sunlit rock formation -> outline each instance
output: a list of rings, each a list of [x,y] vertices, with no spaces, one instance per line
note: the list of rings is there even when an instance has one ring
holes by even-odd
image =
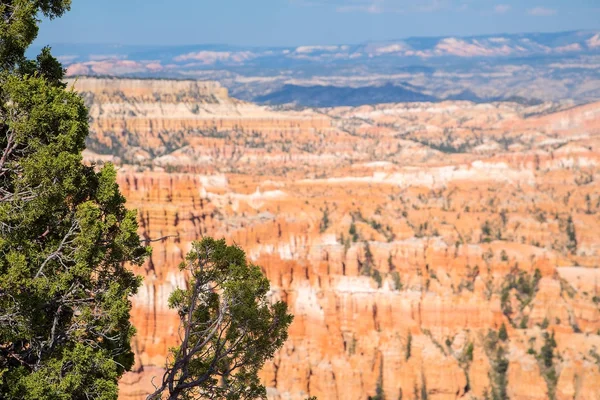
[[[140,399],[152,389],[151,378],[160,379],[168,348],[178,343],[178,317],[165,305],[170,291],[186,282],[178,266],[193,241],[205,235],[224,237],[242,247],[252,261],[261,266],[272,283],[272,297],[286,300],[295,316],[288,341],[262,374],[270,399],[305,399],[309,394],[324,399],[364,399],[378,394],[388,399],[485,399],[503,391],[512,399],[597,399],[600,392],[600,271],[600,212],[600,103],[564,110],[551,104],[529,107],[508,103],[476,105],[468,102],[389,104],[351,108],[299,110],[262,107],[229,98],[217,84],[187,81],[114,80],[80,79],[73,84],[89,102],[92,131],[86,158],[90,162],[114,161],[120,168],[119,183],[130,207],[138,209],[141,235],[153,245],[152,259],[135,271],[145,276],[144,284],[134,301],[136,370],[126,375],[121,384],[122,399]]]

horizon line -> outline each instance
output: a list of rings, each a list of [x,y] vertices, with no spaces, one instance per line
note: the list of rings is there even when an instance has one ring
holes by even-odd
[[[281,49],[294,47],[305,46],[334,45],[343,45],[358,46],[373,43],[380,43],[419,39],[433,39],[454,37],[459,38],[478,38],[496,36],[515,36],[524,35],[547,34],[592,33],[600,33],[600,29],[577,29],[575,30],[543,31],[527,31],[512,33],[499,33],[481,34],[457,35],[410,36],[398,38],[375,40],[368,40],[360,42],[351,43],[345,42],[337,42],[334,44],[324,44],[326,43],[312,44],[282,45],[249,45],[222,43],[204,43],[170,44],[128,44],[109,42],[56,42],[44,44],[32,44],[30,48],[38,48],[68,45],[73,46],[104,46],[127,47],[144,47],[155,48],[160,47],[169,48],[201,46],[222,46],[252,48],[262,48]],[[36,41],[41,40],[37,37]]]

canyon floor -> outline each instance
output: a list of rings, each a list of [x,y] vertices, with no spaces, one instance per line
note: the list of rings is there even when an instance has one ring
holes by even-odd
[[[152,388],[151,378],[161,379],[167,349],[178,342],[178,316],[166,307],[170,291],[186,282],[178,267],[192,242],[208,234],[239,245],[270,279],[273,299],[285,299],[295,317],[288,341],[261,373],[270,399],[304,399],[310,394],[322,399],[492,399],[600,399],[600,189],[600,102],[571,108],[548,103],[530,107],[513,103],[478,104],[461,102],[384,104],[351,108],[301,109],[259,106],[231,98],[218,84],[192,81],[100,79],[82,78],[70,82],[90,106],[91,134],[85,156],[88,162],[117,164],[120,185],[130,208],[138,209],[141,235],[152,242],[153,254],[144,267],[135,270],[144,277],[144,285],[134,299],[133,320],[138,332],[134,340],[136,367],[121,382],[121,399],[142,399]]]

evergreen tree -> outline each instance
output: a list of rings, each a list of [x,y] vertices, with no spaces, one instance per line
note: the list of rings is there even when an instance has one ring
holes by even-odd
[[[130,341],[134,331],[129,321],[131,298],[141,281],[125,267],[125,263],[142,264],[149,250],[141,245],[137,232],[136,212],[125,209],[125,201],[116,184],[116,172],[110,165],[99,170],[83,164],[81,155],[88,132],[88,114],[81,98],[62,83],[63,68],[46,47],[35,60],[25,60],[25,51],[38,34],[38,12],[50,18],[61,16],[69,8],[70,0],[2,0],[0,10],[0,399],[117,399],[117,379],[134,364]]]
[[[258,267],[248,263],[244,251],[235,246],[227,246],[224,240],[217,241],[211,238],[205,238],[200,242],[196,242],[180,268],[189,272],[192,278],[187,290],[177,289],[169,299],[170,306],[178,311],[181,318],[181,328],[182,344],[177,348],[173,349],[168,367],[161,384],[149,399],[167,398],[172,399],[253,399],[266,397],[266,390],[260,383],[258,373],[264,364],[285,342],[292,318],[284,302],[268,303],[267,294],[270,289],[269,282]]]
[[[20,67],[30,67],[33,65],[25,59],[25,52],[37,36],[39,28],[39,21],[38,16],[40,13],[49,19],[53,19],[61,16],[70,9],[71,0],[2,0],[0,3],[0,67],[1,71],[12,70]],[[27,73],[32,71],[27,68]]]
[[[566,246],[569,251],[571,255],[576,255],[577,251],[578,245],[576,230],[575,225],[573,219],[571,215],[569,215],[566,225],[567,244]]]
[[[506,326],[503,322],[500,328],[498,336],[501,341],[506,342],[508,339],[508,335],[507,331]]]

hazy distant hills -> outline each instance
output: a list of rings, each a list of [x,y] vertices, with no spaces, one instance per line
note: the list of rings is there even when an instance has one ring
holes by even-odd
[[[578,54],[600,54],[600,32],[588,31],[519,34],[464,37],[412,38],[400,40],[352,45],[338,45],[283,47],[246,47],[223,45],[195,45],[164,47],[158,46],[133,46],[82,44],[59,44],[51,46],[67,65],[73,65],[82,72],[95,73],[107,72],[99,68],[108,61],[123,69],[122,73],[133,73],[182,72],[199,69],[212,69],[216,67],[233,70],[247,68],[299,68],[305,73],[309,66],[319,66],[326,71],[333,64],[337,66],[357,66],[366,61],[365,67],[372,68],[390,62],[401,68],[422,65],[435,64],[436,59],[452,57],[471,59],[475,58],[508,57],[557,56],[561,57]]]
[[[483,100],[512,98],[550,100],[572,99],[578,102],[600,99],[600,32],[590,31],[514,34],[463,37],[412,38],[354,45],[303,46],[291,47],[247,47],[223,45],[149,46],[87,45],[58,44],[51,47],[68,68],[68,75],[101,75],[209,79],[217,80],[230,89],[233,95],[242,99],[277,104],[292,103],[309,106],[353,105],[393,101],[433,101],[439,99]]]
[[[281,104],[294,103],[306,106],[317,107],[356,106],[372,103],[424,102],[440,100],[434,97],[398,86],[388,84],[383,86],[371,86],[355,88],[349,87],[323,86],[307,86],[285,85],[279,90],[255,98],[256,102],[271,104]]]

